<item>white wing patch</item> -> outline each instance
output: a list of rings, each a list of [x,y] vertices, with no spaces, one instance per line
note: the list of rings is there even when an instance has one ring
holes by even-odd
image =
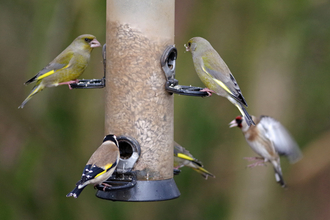
[[[300,159],[302,155],[298,145],[288,132],[281,123],[270,117],[269,117],[263,116],[265,117],[262,117],[259,124],[263,127],[265,131],[265,135],[271,140],[274,146],[276,151],[281,155],[286,155],[291,163],[293,163]]]

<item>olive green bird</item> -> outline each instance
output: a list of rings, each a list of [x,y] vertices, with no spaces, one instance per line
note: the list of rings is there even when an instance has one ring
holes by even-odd
[[[199,37],[194,37],[189,40],[187,44],[185,44],[186,51],[191,51],[195,69],[201,81],[208,87],[200,91],[206,91],[210,97],[214,92],[218,95],[226,98],[233,104],[238,108],[241,113],[246,119],[246,121],[249,126],[254,123],[251,117],[248,113],[244,106],[248,106],[242,94],[238,84],[235,79],[230,70],[224,61],[217,52],[206,39]]]
[[[190,167],[200,174],[206,179],[210,176],[214,178],[216,177],[211,173],[205,169],[203,167],[202,163],[196,159],[190,154],[188,150],[178,144],[179,143],[174,142],[174,170],[178,170],[180,168],[184,166]]]
[[[90,54],[94,47],[100,47],[101,45],[97,40],[95,36],[88,34],[78,36],[62,53],[61,53],[52,61],[44,68],[33,77],[26,82],[25,81],[25,85],[35,82],[37,83],[33,88],[31,92],[18,108],[23,108],[24,106],[33,96],[47,87],[52,87],[67,84],[71,90],[70,84],[78,82],[77,78],[81,75],[88,65],[90,58]]]

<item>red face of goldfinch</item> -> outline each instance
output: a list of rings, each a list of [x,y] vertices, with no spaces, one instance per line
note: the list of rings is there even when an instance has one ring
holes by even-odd
[[[243,117],[241,116],[237,116],[230,124],[230,128],[235,127],[243,128],[242,127]]]

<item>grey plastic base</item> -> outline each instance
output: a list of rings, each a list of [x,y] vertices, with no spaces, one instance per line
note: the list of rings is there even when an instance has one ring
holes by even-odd
[[[119,189],[115,189],[110,191],[106,191],[98,190],[95,195],[99,198],[108,200],[117,201],[137,202],[160,201],[174,199],[180,196],[180,193],[173,178],[171,179],[152,181],[137,181],[135,186],[131,188]]]

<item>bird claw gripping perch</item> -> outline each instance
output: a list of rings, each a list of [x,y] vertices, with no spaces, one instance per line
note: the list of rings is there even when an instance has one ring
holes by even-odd
[[[180,169],[173,169],[173,175],[178,175],[182,172],[181,171]]]
[[[179,85],[178,86],[178,81],[175,77],[175,67],[177,56],[177,50],[175,46],[171,45],[166,48],[162,55],[160,60],[161,64],[161,66],[165,74],[166,80],[165,87],[166,91],[170,93],[171,94],[175,93],[176,94],[191,96],[194,96],[205,97],[209,96],[207,92],[200,91],[204,89],[205,88],[198,87]]]
[[[82,79],[75,83],[70,84],[71,88],[74,89],[92,89],[103,88],[105,87],[105,83],[106,65],[106,44],[104,44],[102,49],[102,53],[104,69],[104,77],[101,79]]]

